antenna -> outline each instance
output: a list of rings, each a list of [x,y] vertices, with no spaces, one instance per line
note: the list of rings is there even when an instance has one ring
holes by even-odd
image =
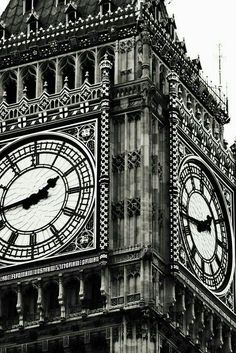
[[[222,92],[222,58],[221,49],[221,45],[219,42],[218,46],[219,54],[219,88],[218,86],[219,92],[219,96],[221,100]]]

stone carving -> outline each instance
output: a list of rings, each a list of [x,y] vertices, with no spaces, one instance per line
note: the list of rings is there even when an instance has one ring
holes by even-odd
[[[125,157],[124,153],[122,153],[118,155],[112,157],[112,171],[115,172],[119,172],[124,171],[125,161]]]
[[[135,151],[128,153],[128,168],[130,169],[140,167],[141,161],[141,152],[142,151],[138,150],[136,151]]]
[[[135,199],[131,199],[127,200],[127,212],[129,217],[138,216],[141,214],[140,205],[140,198],[133,198]]]

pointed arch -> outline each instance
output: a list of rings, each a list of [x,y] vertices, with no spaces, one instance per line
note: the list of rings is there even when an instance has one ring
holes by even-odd
[[[91,51],[87,51],[83,53],[80,58],[80,62],[81,66],[80,65],[81,77],[81,85],[85,80],[87,77],[89,82],[90,83],[92,84],[95,83],[95,57],[93,52]]]
[[[48,61],[41,63],[40,67],[41,73],[41,87],[43,87],[46,82],[47,84],[47,92],[50,94],[54,94],[56,90],[56,65],[55,61],[51,60],[52,61]]]
[[[21,72],[23,88],[24,90],[26,87],[27,97],[30,99],[32,99],[36,97],[36,68],[34,65],[30,65],[32,66],[29,66],[22,68]]]
[[[8,104],[11,104],[16,103],[17,99],[17,75],[15,71],[13,70],[5,72],[2,76],[2,91],[5,92],[6,92],[6,100]]]
[[[71,55],[72,56],[67,56],[62,58],[59,63],[59,68],[61,80],[61,88],[63,87],[66,77],[68,80],[68,87],[71,89],[75,88],[75,56]]]

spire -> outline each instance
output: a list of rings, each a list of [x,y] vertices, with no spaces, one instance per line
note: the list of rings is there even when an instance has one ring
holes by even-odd
[[[222,60],[221,47],[221,43],[218,44],[219,55],[218,53],[219,59],[218,57],[219,63],[219,96],[221,99],[222,93]]]

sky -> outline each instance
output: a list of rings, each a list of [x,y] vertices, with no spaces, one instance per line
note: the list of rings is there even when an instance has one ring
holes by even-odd
[[[177,32],[179,39],[185,38],[188,55],[193,59],[199,55],[203,70],[203,74],[206,79],[214,87],[219,85],[219,44],[221,45],[222,85],[222,91],[226,94],[229,99],[229,113],[231,121],[225,128],[225,137],[230,146],[236,137],[236,53],[234,33],[235,31],[234,25],[235,21],[235,0],[225,0],[222,4],[222,0],[166,0],[168,11],[170,15],[174,14],[177,27]],[[9,0],[0,0],[0,14],[4,10]]]

